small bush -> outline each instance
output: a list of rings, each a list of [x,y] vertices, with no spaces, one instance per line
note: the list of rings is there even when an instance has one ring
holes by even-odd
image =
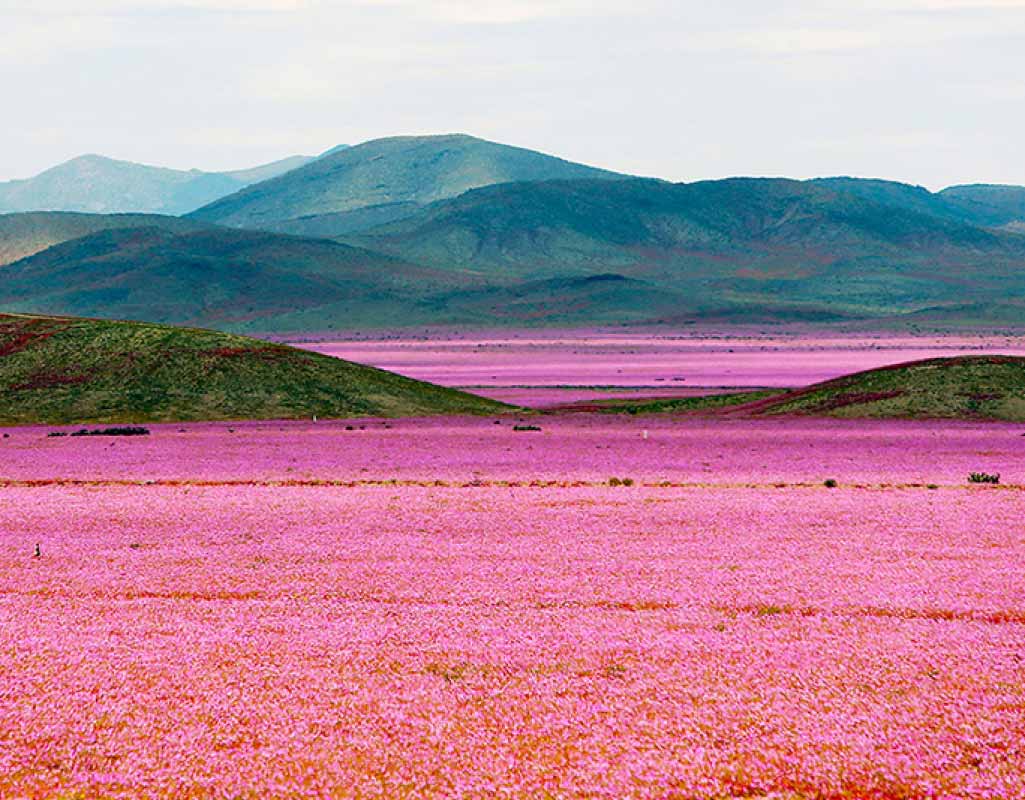
[[[838,486],[838,482],[834,479],[831,478],[824,481],[824,486],[827,488],[835,488]]]
[[[927,483],[927,489],[932,490],[936,490],[940,487],[936,484],[932,483],[928,484]]]
[[[999,484],[1000,480],[1000,474],[991,474],[983,472],[971,472],[968,477],[968,483],[985,484]]]
[[[624,486],[629,487],[634,485],[634,480],[628,477],[624,478],[619,478],[614,476],[608,479],[608,485],[613,487]]]
[[[534,432],[541,431],[541,428],[539,426],[531,425],[515,425],[512,429],[516,432]]]
[[[146,427],[128,426],[121,427],[112,427],[100,429],[81,429],[70,434],[71,437],[94,436],[132,436],[149,435],[150,431]]]

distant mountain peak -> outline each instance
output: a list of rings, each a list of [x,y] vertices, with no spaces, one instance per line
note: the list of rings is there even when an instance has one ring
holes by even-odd
[[[196,211],[197,219],[236,227],[251,228],[317,216],[349,212],[370,207],[409,203],[423,205],[453,197],[475,188],[510,182],[585,178],[620,179],[626,176],[527,149],[503,144],[461,133],[391,136],[332,151],[292,173],[247,188]]]
[[[310,157],[296,156],[258,167],[230,172],[208,172],[197,169],[181,170],[135,163],[94,153],[86,153],[54,166],[31,178],[0,183],[0,213],[39,211],[63,211],[97,213],[140,213],[183,214],[255,182],[270,178],[312,161]]]

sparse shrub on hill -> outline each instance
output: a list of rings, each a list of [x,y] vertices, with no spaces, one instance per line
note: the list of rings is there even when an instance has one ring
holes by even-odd
[[[340,418],[390,417],[462,413],[494,413],[510,408],[500,403],[328,356],[259,340],[211,331],[145,323],[69,318],[0,315],[0,424],[97,424],[127,426],[154,421]],[[79,435],[138,435],[140,431],[103,430]]]
[[[968,477],[968,483],[985,484],[999,484],[1000,480],[1000,473],[992,474],[984,472],[971,472]]]

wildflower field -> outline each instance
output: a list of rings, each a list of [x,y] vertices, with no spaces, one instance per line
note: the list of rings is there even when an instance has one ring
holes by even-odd
[[[0,798],[738,797],[851,798],[1025,797],[1025,467],[1021,426],[999,424],[667,419],[574,415],[534,418],[535,431],[516,431],[510,418],[154,426],[149,437],[49,437],[47,428],[10,428],[0,450]],[[1002,474],[998,485],[968,484],[973,469]]]

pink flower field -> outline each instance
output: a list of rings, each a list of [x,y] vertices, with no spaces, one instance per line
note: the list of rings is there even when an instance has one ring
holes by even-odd
[[[910,336],[887,332],[838,334],[812,330],[783,332],[753,328],[745,334],[738,329],[720,330],[700,327],[685,332],[647,331],[621,333],[613,329],[585,329],[554,331],[434,332],[429,336],[413,337],[402,331],[390,336],[353,336],[348,339],[296,343],[303,347],[445,385],[481,388],[534,387],[548,392],[535,392],[529,402],[540,406],[566,402],[559,387],[645,387],[656,390],[648,394],[673,395],[681,389],[700,387],[797,387],[854,372],[905,361],[962,354],[999,353],[1025,355],[1025,338],[1018,334]],[[517,395],[493,395],[489,395],[522,403]]]
[[[1025,798],[1025,442],[1020,425],[984,424],[648,419],[577,415],[533,418],[541,432],[513,432],[514,418],[156,426],[148,438],[48,438],[44,428],[10,429],[0,448],[0,798],[754,798]],[[978,469],[1002,473],[1001,486],[968,486],[967,472]]]

